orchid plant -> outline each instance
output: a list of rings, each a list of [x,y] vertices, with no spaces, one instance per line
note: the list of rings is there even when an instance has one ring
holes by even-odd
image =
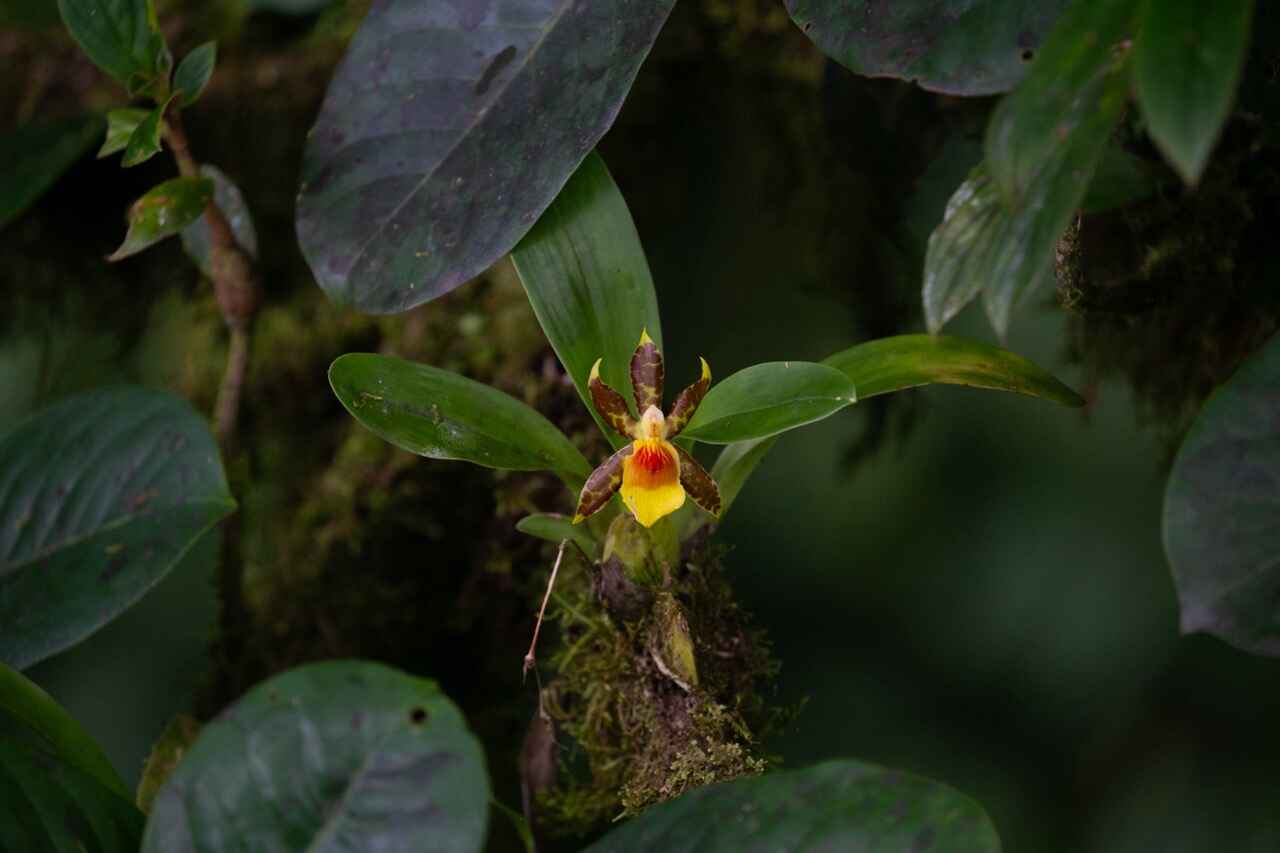
[[[763,721],[723,723],[749,687],[724,681],[723,667],[744,673],[769,666],[744,639],[746,627],[708,623],[705,585],[721,571],[699,534],[712,532],[781,434],[825,418],[872,396],[930,383],[958,384],[1018,392],[1076,406],[1083,400],[1052,376],[1015,353],[950,336],[904,335],[859,344],[818,362],[771,362],[744,367],[713,386],[708,362],[700,358],[698,377],[663,411],[665,372],[657,299],[636,230],[621,195],[599,156],[590,154],[511,257],[545,335],[613,452],[594,467],[569,437],[534,409],[495,388],[442,369],[375,354],[347,353],[330,366],[330,385],[351,414],[366,427],[402,448],[436,459],[462,460],[499,469],[551,471],[564,482],[573,514],[539,513],[520,520],[518,530],[559,544],[523,667],[526,674],[537,668],[538,634],[569,542],[590,567],[559,588],[561,640],[574,645],[550,656],[551,679],[540,683],[538,708],[525,745],[526,818],[536,826],[540,807],[600,797],[602,811],[581,819],[555,811],[552,824],[637,813],[656,801],[679,795],[687,783],[654,785],[644,768],[668,766],[662,753],[682,729],[665,727],[661,720],[703,720],[697,736],[707,749],[690,778],[721,781],[759,773],[765,768],[752,734]],[[551,731],[561,731],[583,748],[591,773],[582,778],[570,768],[555,782],[560,762]],[[739,659],[698,661],[699,649],[714,647],[716,631],[736,632]],[[598,731],[638,731],[633,750],[599,740]],[[697,443],[723,446],[709,472],[694,455]],[[672,696],[675,718],[657,706]],[[629,649],[624,658],[607,661],[611,649]],[[531,765],[547,769],[551,779],[527,770]]]
[[[550,513],[529,516],[518,525],[523,532],[556,542],[573,541],[591,558],[600,558],[609,522],[625,510],[654,538],[669,541],[661,550],[670,561],[679,551],[669,545],[722,518],[778,435],[832,415],[868,397],[930,383],[959,384],[1021,393],[1075,406],[1084,401],[1054,377],[1017,354],[978,342],[945,336],[903,335],[856,345],[819,362],[772,362],[746,367],[712,387],[710,368],[703,358],[698,379],[682,391],[664,414],[662,407],[665,374],[656,294],[631,216],[601,157],[591,154],[511,256],[546,337],[615,452],[594,468],[573,443],[541,414],[507,394],[445,370],[377,354],[347,354],[330,366],[330,385],[351,414],[371,430],[400,447],[426,457],[459,460],[506,470],[547,470],[558,474],[576,500],[573,516]],[[723,449],[710,472],[694,457],[693,443],[721,445]],[[686,505],[686,499],[703,511],[695,514]]]

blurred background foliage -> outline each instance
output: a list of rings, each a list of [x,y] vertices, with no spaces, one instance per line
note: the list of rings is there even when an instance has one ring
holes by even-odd
[[[1045,297],[1015,324],[1007,345],[1086,389],[1092,405],[1082,414],[1024,398],[937,387],[870,401],[778,444],[722,529],[730,577],[783,660],[778,699],[805,709],[772,747],[790,766],[849,755],[943,779],[984,804],[1010,851],[1259,850],[1280,846],[1274,782],[1280,774],[1280,663],[1242,654],[1207,636],[1182,637],[1158,526],[1171,451],[1208,387],[1182,357],[1184,324],[1059,310]],[[219,71],[186,125],[199,156],[224,170],[243,190],[257,223],[265,304],[257,320],[239,451],[226,462],[243,510],[240,538],[223,550],[208,536],[152,596],[89,640],[29,673],[88,727],[130,784],[167,720],[182,708],[210,714],[267,675],[308,659],[363,655],[435,676],[463,708],[487,745],[498,797],[516,803],[513,755],[534,702],[516,675],[547,553],[512,529],[520,514],[548,507],[548,481],[407,457],[358,430],[329,392],[324,369],[338,352],[378,349],[432,362],[499,385],[583,434],[590,431],[506,263],[444,299],[395,318],[366,318],[332,306],[313,283],[295,243],[292,213],[302,146],[332,68],[364,4],[168,0],[157,4],[175,54],[218,37]],[[950,194],[981,155],[981,131],[993,101],[932,95],[904,83],[859,78],[823,57],[772,0],[685,0],[679,3],[602,150],[634,214],[658,286],[672,386],[690,381],[700,354],[723,376],[753,361],[820,358],[855,341],[920,328],[919,287],[925,244]],[[226,353],[213,295],[172,240],[143,257],[107,267],[126,203],[169,173],[160,157],[132,171],[85,158],[32,210],[0,231],[0,427],[71,391],[125,378],[177,390],[208,410]],[[0,122],[3,129],[119,106],[119,95],[58,29],[0,29]],[[1260,3],[1244,96],[1272,123],[1278,74],[1274,11]],[[243,566],[243,590],[220,613],[214,591],[229,560]],[[986,323],[971,307],[948,331],[989,339]],[[1213,251],[1254,253],[1268,247],[1225,245]],[[1161,375],[1157,400],[1142,375]]]

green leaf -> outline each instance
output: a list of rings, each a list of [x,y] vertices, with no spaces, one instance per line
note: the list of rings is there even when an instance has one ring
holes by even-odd
[[[600,544],[591,535],[590,531],[585,525],[572,523],[569,517],[558,514],[534,514],[522,518],[516,525],[517,530],[531,536],[556,543],[566,540],[573,541],[592,561],[600,557]]]
[[[40,687],[17,671],[0,662],[0,732],[16,740],[35,745],[95,780],[105,788],[123,796],[128,796],[125,785],[101,748],[75,720]]]
[[[103,785],[100,781],[44,750],[37,744],[18,740],[7,734],[0,734],[0,849],[11,851],[92,851],[96,853],[137,853],[143,829],[143,816],[127,798]]]
[[[99,745],[51,697],[25,677],[0,662],[0,849],[8,851],[82,850],[129,853],[138,850],[144,819],[127,797],[125,786]]]
[[[857,393],[853,382],[839,370],[825,365],[797,361],[763,363],[745,369],[712,386],[681,436],[706,443],[723,444],[769,436],[820,420],[857,401]]]
[[[823,363],[842,371],[854,382],[860,399],[918,386],[938,383],[1007,391],[1045,399],[1069,406],[1083,406],[1085,400],[1049,373],[1016,353],[976,341],[948,336],[916,335],[900,335],[867,342],[829,356]]]
[[[942,222],[930,237],[926,254],[922,294],[927,328],[934,334],[980,293],[984,293],[989,317],[1000,336],[1006,335],[1012,310],[1019,301],[1052,281],[1055,245],[1083,199],[1093,170],[1092,151],[1075,147],[1070,158],[1034,186],[1030,204],[1011,215],[983,164],[975,168],[949,201]],[[1118,116],[1121,101],[1112,102]]]
[[[592,365],[601,358],[600,377],[628,401],[633,400],[629,363],[644,329],[661,349],[662,341],[658,305],[648,265],[627,205],[598,153],[590,154],[537,223],[512,252],[512,258],[538,320],[592,416],[616,449],[627,441],[606,426],[592,404],[587,384]]]
[[[90,149],[103,132],[103,122],[99,116],[84,116],[45,125],[24,125],[0,135],[0,229],[12,221],[37,200]]]
[[[1005,336],[1016,303],[1051,280],[1056,243],[1083,201],[1106,142],[1122,116],[1127,94],[1128,49],[1124,39],[1131,33],[1136,4],[1131,0],[1079,0],[1071,5],[1048,38],[1032,71],[1015,92],[1003,99],[993,114],[986,133],[986,174],[975,171],[948,204],[947,216],[931,238],[926,263],[924,294],[926,319],[931,332],[937,330],[981,290],[989,318],[999,334]]]
[[[915,853],[926,850],[941,853],[998,853],[1001,844],[990,820],[977,803],[941,783],[855,761],[832,761],[801,770],[772,773],[701,788],[673,800],[653,807],[588,847],[586,853],[640,853],[647,850],[668,853],[735,853],[742,851],[874,851],[878,853]]]
[[[128,230],[124,243],[106,260],[114,262],[136,254],[162,240],[179,232],[201,216],[214,194],[214,183],[207,178],[179,177],[165,182],[153,188],[131,206],[128,216]]]
[[[70,33],[86,54],[98,67],[132,90],[131,81],[137,78],[153,80],[163,65],[161,50],[163,39],[156,41],[159,31],[151,0],[57,0],[57,6]]]
[[[1043,182],[1045,173],[1060,170],[1073,149],[1096,146],[1096,157],[1114,126],[1128,89],[1124,73],[1128,52],[1123,40],[1132,35],[1138,5],[1134,0],[1078,0],[1070,5],[1048,37],[1030,74],[1014,92],[1000,101],[988,125],[985,142],[987,167],[1013,212],[1034,205],[1036,185]]]
[[[150,111],[142,121],[138,123],[128,140],[122,160],[122,167],[128,168],[146,161],[162,150],[161,137],[164,116],[169,106],[177,96],[175,92],[162,104]]]
[[[433,681],[413,677],[380,664],[352,660],[309,664],[277,676],[256,687],[203,729],[193,747],[156,797],[142,846],[143,853],[217,853],[246,850],[384,851],[391,853],[431,850],[465,853],[481,849],[485,838],[489,789],[483,750],[460,713]]]
[[[862,343],[828,357],[823,364],[842,371],[854,384],[859,399],[928,384],[951,384],[1006,391],[1039,397],[1070,406],[1081,406],[1086,401],[1053,376],[1015,353],[975,341],[946,336],[902,335]],[[752,474],[777,441],[777,436],[735,442],[726,446],[717,459],[711,473],[721,492],[723,518]],[[706,521],[702,518],[691,518],[684,536]]]
[[[228,221],[239,247],[252,257],[256,258],[258,254],[258,241],[251,213],[239,188],[220,169],[204,163],[200,168],[201,176],[212,181],[214,186],[214,201]],[[181,240],[185,251],[206,277],[212,277],[211,256],[211,238],[206,212],[181,231]]]
[[[139,125],[154,112],[139,108],[122,108],[109,111],[107,115],[107,126],[106,137],[96,156],[101,159],[126,149],[133,134]]]
[[[1164,507],[1164,541],[1181,607],[1182,632],[1209,632],[1246,651],[1280,657],[1280,613],[1275,606],[1280,590],[1280,457],[1280,336],[1275,336],[1207,400],[1177,454],[1168,482]]]
[[[941,222],[929,237],[926,251],[922,297],[926,326],[932,334],[937,332],[983,291],[993,272],[1008,264],[1003,258],[1017,248],[1010,234],[1012,219],[1002,205],[998,193],[983,164],[978,164],[949,199]]]
[[[204,417],[173,395],[134,387],[116,387],[73,396],[34,415],[0,438],[0,660],[20,669],[80,641],[128,608],[169,572],[195,540],[234,508],[214,442]]]
[[[1138,99],[1152,139],[1189,185],[1197,184],[1228,115],[1248,53],[1253,0],[1149,0],[1134,47],[1135,83]]]
[[[1025,74],[1044,36],[1070,0],[898,0],[884,4],[871,0],[786,0],[786,6],[794,22],[823,52],[852,71],[872,77],[893,77],[915,82],[925,89],[957,95],[986,95],[1011,90]]]
[[[172,54],[162,34],[157,27],[148,40],[148,50],[152,70],[136,72],[130,76],[126,84],[126,88],[131,98],[148,97],[158,104],[168,99],[170,95],[170,74],[173,62]]]
[[[182,95],[181,106],[185,107],[194,104],[200,97],[211,78],[216,62],[217,49],[216,42],[211,41],[200,45],[189,53],[178,66],[173,79],[173,91]]]
[[[466,461],[493,468],[513,470],[553,470],[569,480],[586,477],[592,469],[584,457],[555,426],[531,408],[494,388],[439,368],[375,354],[354,353],[341,356],[330,366],[329,381],[338,399],[362,425],[399,448],[430,458]]]
[[[332,298],[373,314],[402,311],[452,290],[498,261],[529,230],[612,123],[675,0],[531,0],[515,12],[499,5],[388,0],[373,5],[336,73],[305,153],[297,225],[300,244],[318,282]]]

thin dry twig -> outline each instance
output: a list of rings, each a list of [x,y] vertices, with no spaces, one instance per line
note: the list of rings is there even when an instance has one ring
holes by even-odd
[[[528,672],[536,666],[536,647],[545,612],[568,540],[561,540],[538,615],[529,649],[523,660],[522,678],[527,678]]]

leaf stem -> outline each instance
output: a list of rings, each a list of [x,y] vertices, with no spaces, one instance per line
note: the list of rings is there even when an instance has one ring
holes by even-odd
[[[260,293],[251,259],[239,246],[227,217],[214,200],[210,200],[205,212],[210,234],[210,271],[216,299],[230,334],[228,358],[214,412],[215,432],[224,451],[228,451],[234,442],[242,389],[249,363],[249,325],[260,300]],[[165,118],[164,133],[181,175],[185,177],[199,177],[199,167],[192,154],[180,113],[174,110]]]

